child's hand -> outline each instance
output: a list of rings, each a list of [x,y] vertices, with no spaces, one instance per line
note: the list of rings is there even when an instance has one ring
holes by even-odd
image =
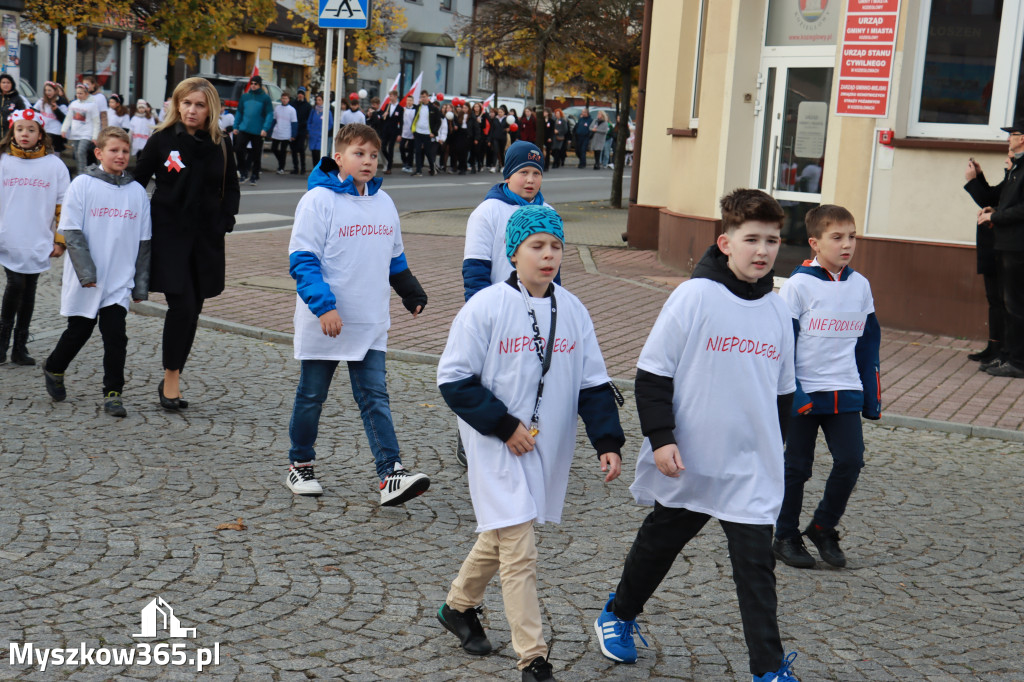
[[[335,308],[319,316],[320,325],[324,334],[332,338],[336,337],[340,334],[343,324],[339,314]]]
[[[678,477],[685,468],[682,463],[678,448],[676,444],[671,444],[660,447],[653,452],[654,460],[657,467],[660,472],[665,475],[674,478]]]
[[[424,306],[420,305],[415,308],[415,309],[411,314],[415,319],[422,310]]]
[[[525,454],[533,449],[535,445],[535,440],[530,434],[526,426],[520,423],[513,435],[505,443],[513,453],[518,456]]]
[[[600,454],[601,468],[601,472],[607,472],[605,479],[606,483],[616,479],[621,473],[621,458],[617,453],[611,452]]]
[[[53,248],[49,257],[54,258],[60,257],[64,254],[66,250],[66,245],[62,244],[55,243]]]

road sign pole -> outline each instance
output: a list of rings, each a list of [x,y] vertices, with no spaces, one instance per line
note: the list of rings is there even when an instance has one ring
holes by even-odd
[[[329,123],[330,115],[330,82],[333,30],[325,29],[326,37],[326,45],[324,61],[324,75],[323,79],[324,89],[323,100],[324,102],[321,126],[321,145],[320,149],[321,156],[328,155],[328,133],[330,129]]]
[[[340,125],[340,118],[342,111],[343,100],[345,93],[343,68],[344,66],[344,58],[345,36],[346,31],[343,27],[342,29],[337,29],[338,39],[335,82],[338,94],[335,103],[335,119],[334,126],[331,133],[332,149],[333,151],[333,137]]]

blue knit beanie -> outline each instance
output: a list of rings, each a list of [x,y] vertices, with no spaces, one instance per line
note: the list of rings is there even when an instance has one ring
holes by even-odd
[[[510,217],[507,224],[505,240],[507,257],[510,263],[513,256],[521,244],[532,235],[538,233],[548,233],[556,237],[564,243],[563,221],[558,213],[551,207],[539,205],[526,205],[518,208]]]
[[[505,155],[503,173],[503,177],[507,180],[516,172],[526,167],[535,167],[543,174],[544,168],[544,158],[539,148],[531,142],[520,140],[513,143],[508,149]]]

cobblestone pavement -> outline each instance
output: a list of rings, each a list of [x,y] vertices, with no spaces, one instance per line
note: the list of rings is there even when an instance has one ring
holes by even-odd
[[[183,383],[192,406],[178,416],[157,407],[160,320],[130,315],[126,420],[109,419],[100,410],[100,341],[94,336],[68,372],[68,401],[54,404],[45,395],[40,369],[0,365],[0,511],[0,680],[224,679],[251,680],[517,680],[497,580],[485,599],[485,621],[497,651],[482,659],[464,656],[433,616],[473,539],[474,520],[462,469],[454,461],[455,426],[434,385],[433,366],[390,361],[392,407],[406,464],[433,477],[427,494],[399,508],[380,508],[370,456],[344,371],[338,374],[323,414],[318,471],[328,492],[320,499],[294,497],[285,486],[288,417],[298,371],[288,346],[201,328]],[[801,652],[795,667],[803,680],[1023,680],[1024,596],[1020,539],[1022,454],[1018,444],[951,434],[867,425],[867,464],[842,528],[850,565],[846,570],[778,568],[780,619],[786,648]],[[640,621],[649,643],[635,666],[615,666],[599,655],[590,631],[646,510],[633,505],[627,489],[640,438],[631,394],[625,408],[627,475],[607,486],[581,437],[564,524],[539,529],[540,595],[558,680],[749,680],[730,569],[721,530],[711,523],[683,553]],[[189,652],[219,644],[220,663],[199,674],[189,667],[132,665],[36,667],[11,663],[12,647],[133,647],[143,607],[159,595],[197,636],[181,640]],[[43,277],[32,349],[41,360],[63,325],[53,310],[56,273]],[[822,486],[818,477],[809,485],[808,511]],[[241,517],[246,530],[216,530]]]

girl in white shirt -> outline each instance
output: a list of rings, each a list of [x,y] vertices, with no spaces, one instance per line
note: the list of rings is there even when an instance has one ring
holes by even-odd
[[[123,104],[123,100],[119,94],[113,93],[108,100],[108,116],[107,125],[119,127],[128,131],[131,115],[129,109]]]
[[[100,120],[99,111],[95,103],[90,100],[88,90],[84,84],[77,84],[76,89],[76,100],[70,103],[68,112],[61,129],[62,136],[72,142],[76,161],[76,174],[84,172],[90,161],[87,155],[99,133],[100,127]]]
[[[54,235],[55,216],[59,217],[60,207],[70,180],[66,166],[53,152],[50,138],[45,134],[42,115],[30,109],[11,113],[9,120],[11,124],[8,132],[0,142],[0,263],[4,268],[7,278],[0,315],[0,363],[6,361],[7,348],[13,334],[14,342],[11,357],[12,362],[19,365],[34,365],[36,361],[28,355],[26,346],[39,274],[49,269],[49,259],[64,254],[64,237]]]
[[[62,124],[68,111],[67,101],[61,95],[56,83],[47,80],[43,89],[43,96],[34,103],[33,109],[39,113],[45,131],[49,136],[55,153],[60,154],[65,146],[64,139],[61,135]]]
[[[138,99],[135,105],[135,113],[129,121],[128,127],[131,138],[131,154],[137,157],[143,149],[157,124],[157,120],[153,111],[144,99]]]

